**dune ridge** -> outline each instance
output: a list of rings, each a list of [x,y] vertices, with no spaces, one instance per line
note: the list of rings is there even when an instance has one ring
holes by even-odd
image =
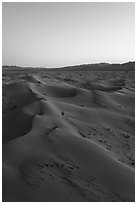
[[[29,77],[24,77],[16,82],[16,81],[3,85],[3,201],[21,202],[22,201],[82,201],[134,201],[134,184],[135,177],[133,158],[135,153],[130,150],[130,155],[127,155],[130,145],[134,147],[134,96],[129,94],[124,93],[120,94],[120,90],[123,90],[124,84],[123,80],[95,83],[89,83],[85,84],[80,82],[76,85],[40,77],[36,75]]]

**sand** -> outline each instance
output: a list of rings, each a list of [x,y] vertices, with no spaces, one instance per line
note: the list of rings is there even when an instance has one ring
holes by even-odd
[[[134,88],[129,85],[130,81],[130,77],[123,81],[124,75],[113,78],[113,73],[103,75],[104,73],[94,78],[93,74],[85,80],[86,78],[83,73],[70,73],[66,72],[58,73],[53,72],[44,74],[24,74],[14,78],[10,76],[4,80],[3,87],[3,201],[21,202],[50,201],[56,202],[81,201],[99,202],[116,201],[135,201],[135,194],[134,148]]]

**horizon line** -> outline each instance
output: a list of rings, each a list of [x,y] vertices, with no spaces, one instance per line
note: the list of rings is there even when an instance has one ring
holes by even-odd
[[[2,67],[6,66],[10,66],[10,67],[14,66],[15,67],[30,68],[48,68],[46,69],[60,68],[71,67],[75,66],[90,65],[105,64],[113,65],[114,64],[121,64],[119,65],[129,63],[131,62],[132,63],[136,61],[134,60],[132,61],[125,61],[121,63],[117,62],[110,62],[112,63],[108,62],[101,62],[89,63],[77,64],[71,65],[73,64],[69,65],[66,65],[57,67],[53,67],[39,66],[29,66],[15,65],[2,65]]]

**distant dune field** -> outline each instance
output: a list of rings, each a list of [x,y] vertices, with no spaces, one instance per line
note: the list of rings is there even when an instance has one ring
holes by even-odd
[[[92,202],[135,201],[135,176],[134,165],[135,122],[134,111],[135,113],[134,75],[134,71],[88,71],[65,71],[61,70],[47,71],[41,70],[36,72],[32,70],[29,72],[25,70],[18,71],[7,67],[3,73],[3,140],[3,201],[22,202],[44,202],[51,201],[55,202],[62,201],[66,202],[71,201],[77,202],[86,201]]]

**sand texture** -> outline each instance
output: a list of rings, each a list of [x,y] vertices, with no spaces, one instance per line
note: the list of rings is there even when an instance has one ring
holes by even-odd
[[[135,138],[134,127],[134,104],[135,100],[134,93],[134,72],[110,72],[112,71],[93,72],[89,71],[85,72],[51,71],[35,73],[11,71],[9,73],[6,69],[6,75],[3,70],[3,201],[22,202],[53,201],[78,201],[99,201],[134,201],[134,181],[134,142]]]

